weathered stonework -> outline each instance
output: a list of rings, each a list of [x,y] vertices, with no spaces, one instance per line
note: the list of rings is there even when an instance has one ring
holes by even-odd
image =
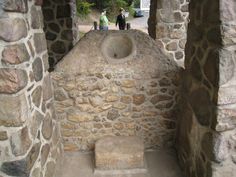
[[[42,14],[41,8],[38,1],[33,0],[29,1],[25,0],[3,0],[0,4],[0,10],[4,9],[4,13],[0,14],[0,89],[0,177],[16,176],[45,177],[43,176],[53,177],[55,168],[50,169],[50,173],[43,166],[50,166],[52,161],[57,162],[62,152],[60,136],[60,132],[58,128],[53,102],[53,96],[52,87],[49,74],[47,71],[48,61],[45,35],[43,31]]]
[[[78,28],[76,14],[76,2],[75,0],[65,1],[66,0],[58,1],[44,0],[43,3],[42,7],[43,11],[44,21],[45,28],[44,29],[46,35],[48,51],[49,53],[49,58],[50,70],[53,69],[55,64],[62,59],[62,57],[66,55],[72,48],[75,43],[77,42],[78,38]]]
[[[176,107],[179,90],[178,83],[180,71],[176,64],[168,59],[157,47],[154,40],[143,33],[136,31],[129,31],[121,33],[113,31],[106,34],[96,31],[87,34],[63,60],[57,64],[53,76],[55,92],[55,101],[56,111],[61,123],[61,128],[65,150],[93,150],[95,141],[107,135],[120,136],[139,136],[144,142],[146,148],[155,148],[173,145],[176,121],[174,112]],[[100,49],[101,43],[107,35],[129,35],[134,39],[136,47],[136,54],[132,59],[117,63],[108,63],[106,59],[102,54]]]
[[[178,131],[176,136],[179,161],[187,177],[228,177],[235,176],[236,170],[235,161],[235,135],[236,131],[233,119],[235,119],[235,107],[236,103],[235,94],[235,64],[236,50],[234,30],[236,19],[235,1],[227,0],[211,0],[205,1],[191,0],[189,7],[190,22],[188,26],[188,32],[186,48],[185,70],[183,76],[184,79],[182,91],[183,101],[180,107],[181,113],[179,116]]]
[[[161,0],[151,0],[150,12],[150,16],[148,22],[149,26],[148,30],[150,36],[156,40],[160,48],[161,48],[173,59],[181,66],[185,65],[184,64],[185,52],[184,52],[186,40],[187,33],[188,15],[188,8],[189,0],[167,0],[169,1]]]

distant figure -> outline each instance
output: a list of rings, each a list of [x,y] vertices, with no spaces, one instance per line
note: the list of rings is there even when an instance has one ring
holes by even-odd
[[[108,24],[109,22],[106,16],[106,11],[103,11],[100,17],[99,24],[99,28],[100,30],[104,30],[104,31],[108,30]]]
[[[116,23],[116,27],[118,23],[119,26],[119,30],[125,30],[126,25],[125,12],[123,8],[120,9],[120,13],[117,17]]]

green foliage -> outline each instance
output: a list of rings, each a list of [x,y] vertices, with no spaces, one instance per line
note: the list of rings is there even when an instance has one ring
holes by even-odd
[[[133,3],[134,8],[140,8],[140,0],[134,0]]]
[[[95,5],[94,3],[89,3],[85,1],[81,0],[77,0],[77,14],[82,17],[86,17],[91,11],[91,7]]]

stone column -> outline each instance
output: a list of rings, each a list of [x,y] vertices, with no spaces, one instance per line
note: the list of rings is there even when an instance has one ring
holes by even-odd
[[[15,176],[27,176],[34,177],[39,176],[52,177],[54,172],[57,160],[62,152],[61,147],[59,126],[57,125],[55,111],[53,103],[53,96],[52,87],[48,71],[48,57],[45,36],[43,30],[43,24],[40,0],[3,0],[0,4],[0,96],[0,177]]]
[[[233,0],[206,0],[202,1],[196,0],[191,0],[189,7],[190,22],[188,26],[188,34],[187,38],[185,68],[183,90],[183,104],[181,108],[182,114],[180,115],[179,130],[177,134],[177,144],[179,159],[187,177],[231,177],[236,175],[236,126],[235,122],[236,116],[236,70],[235,66],[236,56],[236,2]]]
[[[184,51],[186,40],[187,27],[188,19],[188,8],[189,0],[151,0],[150,12],[150,16],[148,21],[149,27],[148,31],[149,31],[150,36],[156,40],[161,48],[173,59],[181,66],[183,66],[185,56]]]
[[[45,25],[44,30],[46,34],[47,43],[49,55],[49,58],[50,70],[54,70],[53,69],[56,63],[60,60],[71,50],[74,45],[78,40],[78,28],[76,12],[76,1],[74,0],[44,0],[43,3],[42,10],[43,8],[44,23]]]

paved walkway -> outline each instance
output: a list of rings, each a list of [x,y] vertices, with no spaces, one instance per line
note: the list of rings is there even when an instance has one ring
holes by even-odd
[[[93,170],[94,172],[94,155],[91,153],[80,153],[76,152],[72,153],[65,153],[65,156],[63,160],[63,164],[61,168],[57,173],[56,176],[59,177],[183,177],[178,165],[177,162],[175,154],[172,150],[162,150],[158,151],[149,151],[145,153],[147,163],[147,167],[148,173],[146,174],[139,174],[117,175],[111,175],[113,176],[108,175],[104,176],[94,175]]]
[[[144,12],[144,17],[136,18],[133,19],[128,21],[127,22],[131,24],[131,28],[133,29],[137,29],[142,31],[146,33],[148,33],[148,26],[147,22],[149,17],[149,12]],[[79,31],[83,33],[86,33],[93,29],[93,24],[89,25],[79,25]],[[117,28],[114,23],[112,23],[109,25],[109,29],[112,30],[118,30],[118,26]]]

